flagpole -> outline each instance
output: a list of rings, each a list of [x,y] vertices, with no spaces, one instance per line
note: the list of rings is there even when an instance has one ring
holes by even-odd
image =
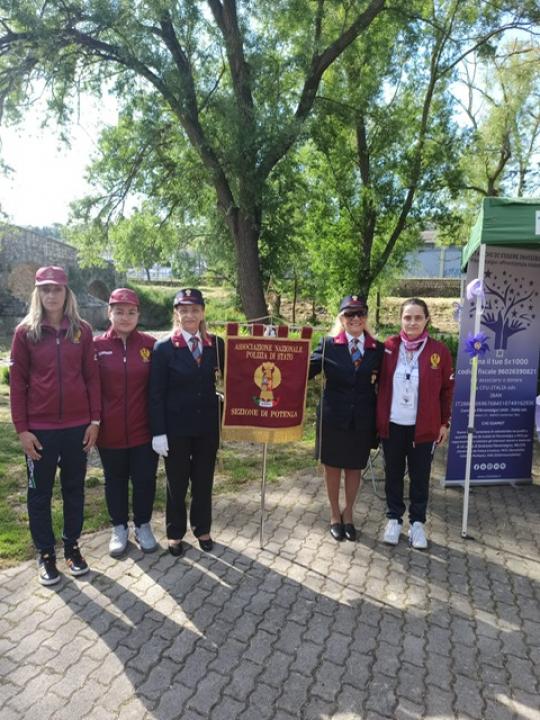
[[[264,527],[265,505],[265,493],[266,481],[267,459],[267,455],[268,443],[263,443],[263,462],[262,466],[261,489],[261,496],[260,519],[260,548],[264,550]]]
[[[477,387],[478,367],[478,355],[476,354],[472,359],[468,422],[467,435],[467,447],[462,518],[462,527],[461,534],[463,538],[469,537],[467,532],[468,520],[470,486],[473,445]],[[480,331],[480,325],[483,306],[483,300],[480,294],[476,294],[476,301],[474,327],[473,335],[476,337]],[[484,278],[486,249],[486,244],[480,244],[479,255],[478,277],[483,285]]]

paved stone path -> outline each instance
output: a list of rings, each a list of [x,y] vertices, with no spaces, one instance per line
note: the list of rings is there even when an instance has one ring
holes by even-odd
[[[404,536],[396,549],[386,547],[378,540],[384,524],[383,505],[367,483],[358,500],[357,523],[362,532],[357,543],[335,543],[328,534],[326,502],[320,477],[310,472],[267,488],[266,549],[258,548],[258,487],[237,496],[221,496],[216,500],[214,534],[220,545],[208,556],[193,547],[178,561],[163,550],[146,556],[131,544],[127,558],[116,561],[107,556],[108,531],[85,537],[82,545],[93,572],[80,580],[66,576],[55,590],[38,585],[34,562],[0,572],[0,719],[5,720],[202,720],[275,720],[430,719],[527,720],[540,717],[540,487],[474,489],[471,499],[470,529],[476,541],[461,541],[461,491],[434,488],[429,529],[432,542],[427,553],[408,549]]]

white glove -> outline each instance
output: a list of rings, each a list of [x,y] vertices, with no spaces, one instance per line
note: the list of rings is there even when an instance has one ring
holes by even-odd
[[[169,449],[167,435],[162,435],[152,437],[152,447],[155,453],[163,457],[167,457]]]

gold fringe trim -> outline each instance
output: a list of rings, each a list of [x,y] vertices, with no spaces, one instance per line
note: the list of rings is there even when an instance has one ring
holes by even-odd
[[[245,441],[261,443],[284,443],[301,440],[303,435],[303,424],[297,426],[285,428],[262,428],[239,426],[227,426],[222,428],[222,438],[227,441]]]

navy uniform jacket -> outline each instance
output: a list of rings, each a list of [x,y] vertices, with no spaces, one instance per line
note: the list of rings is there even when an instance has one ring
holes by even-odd
[[[383,344],[371,337],[368,333],[364,331],[364,355],[358,368],[354,367],[345,331],[334,337],[324,337],[310,358],[309,378],[313,378],[321,372],[323,360],[323,343],[324,345],[324,371],[326,383],[323,395],[323,422],[341,430],[375,430],[376,400],[376,389],[379,371],[381,366],[384,348]]]
[[[215,382],[217,371],[223,372],[224,362],[224,344],[223,339],[210,334],[202,344],[202,360],[199,366],[194,359],[191,351],[179,329],[169,337],[157,342],[154,348],[151,366],[149,396],[150,425],[153,436],[167,434],[169,438],[183,436],[198,436],[218,430],[219,408]]]

